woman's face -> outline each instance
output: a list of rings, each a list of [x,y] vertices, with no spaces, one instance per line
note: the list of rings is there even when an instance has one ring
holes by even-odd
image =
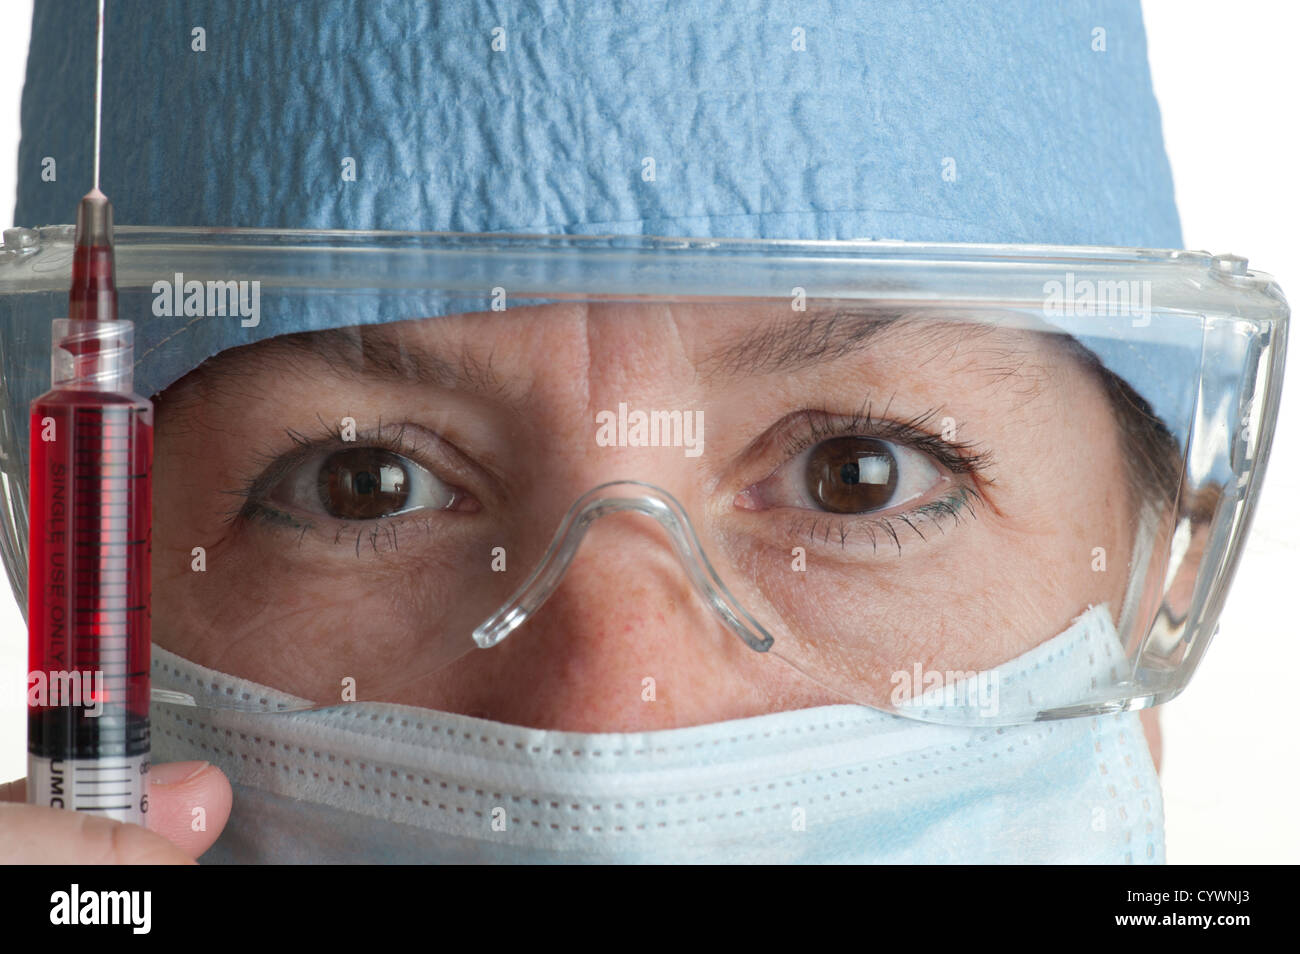
[[[224,353],[168,389],[158,403],[155,474],[154,627],[159,644],[203,665],[322,702],[338,702],[351,684],[356,698],[405,703],[534,727],[592,732],[680,727],[844,701],[849,684],[855,700],[884,704],[899,670],[988,670],[1058,634],[1089,605],[1122,603],[1134,520],[1119,433],[1100,383],[1047,335],[983,326],[751,305],[572,304],[423,320],[275,339]],[[597,485],[622,479],[652,483],[680,500],[720,576],[746,608],[796,654],[806,672],[748,648],[697,598],[664,530],[643,515],[623,513],[595,521],[551,601],[501,645],[443,662],[528,577],[573,500]],[[679,412],[658,446],[637,446],[636,412]]]

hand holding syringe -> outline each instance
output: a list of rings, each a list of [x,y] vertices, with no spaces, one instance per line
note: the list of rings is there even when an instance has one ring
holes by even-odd
[[[149,713],[151,484],[153,411],[150,401],[133,393],[133,325],[118,318],[113,256],[111,204],[99,189],[99,115],[102,83],[103,3],[99,3],[94,186],[79,204],[68,317],[52,324],[52,390],[33,401],[30,423],[31,490],[28,588],[28,779],[0,787],[0,802],[27,801],[29,805],[0,805],[0,862],[184,862],[207,850],[229,817],[230,787],[220,771],[203,763],[181,763],[154,769],[151,778]],[[204,826],[194,829],[189,806],[204,808]]]
[[[90,814],[25,804],[25,779],[0,785],[0,864],[190,864],[215,842],[230,815],[231,789],[224,775],[216,767],[200,762],[181,762],[154,766],[149,775],[149,798],[148,829]],[[204,806],[204,825],[196,831],[193,807]]]

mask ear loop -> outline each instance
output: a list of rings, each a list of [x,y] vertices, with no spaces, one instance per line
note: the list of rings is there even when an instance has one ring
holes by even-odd
[[[487,649],[500,643],[541,608],[558,587],[581,544],[589,527],[602,517],[612,513],[633,512],[650,517],[667,531],[675,552],[697,592],[737,636],[755,651],[766,652],[774,645],[774,637],[746,611],[727,589],[709,560],[682,505],[670,494],[651,484],[634,481],[616,481],[597,486],[578,498],[563,518],[540,564],[505,604],[474,630],[472,639],[479,648]]]

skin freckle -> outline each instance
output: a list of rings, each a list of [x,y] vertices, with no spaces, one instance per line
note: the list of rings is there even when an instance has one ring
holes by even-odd
[[[424,321],[256,345],[222,354],[170,389],[158,404],[154,601],[160,643],[196,662],[314,699],[334,700],[341,676],[355,677],[362,696],[552,729],[619,731],[700,724],[847,700],[886,704],[889,673],[913,664],[958,670],[991,669],[1063,631],[1087,606],[1121,601],[1133,515],[1121,440],[1106,394],[1086,368],[1043,336],[1004,329],[882,323],[869,315],[801,316],[715,306],[610,305],[559,305]],[[595,485],[629,478],[659,486],[680,500],[734,598],[770,627],[805,668],[838,674],[833,686],[743,644],[696,595],[668,537],[643,515],[597,521],[548,604],[491,651],[474,649],[470,632],[503,604],[538,563],[568,506]],[[855,419],[889,443],[900,479],[948,469],[926,449],[905,451],[916,430],[937,435],[949,419],[966,454],[983,454],[982,471],[944,476],[949,488],[968,484],[969,502],[950,511],[821,514],[811,507],[797,460]],[[402,428],[410,472],[474,502],[460,510],[388,516],[376,533],[324,514],[306,456],[268,464],[315,442],[330,446],[327,425],[346,414],[358,422],[357,448]],[[595,440],[595,413],[620,407],[702,413],[704,450],[697,458],[671,447],[603,446]],[[264,520],[233,490],[259,487],[259,468],[295,529]],[[203,575],[188,571],[194,541],[209,541],[216,555]],[[641,679],[662,672],[662,705],[641,701]],[[1096,574],[1089,566],[1093,546],[1105,547],[1115,572]],[[796,545],[806,549],[804,570],[790,568]],[[915,506],[941,498],[922,484]],[[504,572],[490,565],[497,546],[505,550]],[[1016,580],[1016,601],[1000,598]]]

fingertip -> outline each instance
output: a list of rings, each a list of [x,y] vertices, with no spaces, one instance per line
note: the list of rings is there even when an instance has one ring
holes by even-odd
[[[26,799],[26,778],[20,778],[0,785],[0,803],[24,803]]]
[[[219,768],[203,762],[186,762],[161,765],[151,771],[149,828],[164,837],[191,858],[198,858],[215,842],[229,819],[233,798],[230,784]]]

